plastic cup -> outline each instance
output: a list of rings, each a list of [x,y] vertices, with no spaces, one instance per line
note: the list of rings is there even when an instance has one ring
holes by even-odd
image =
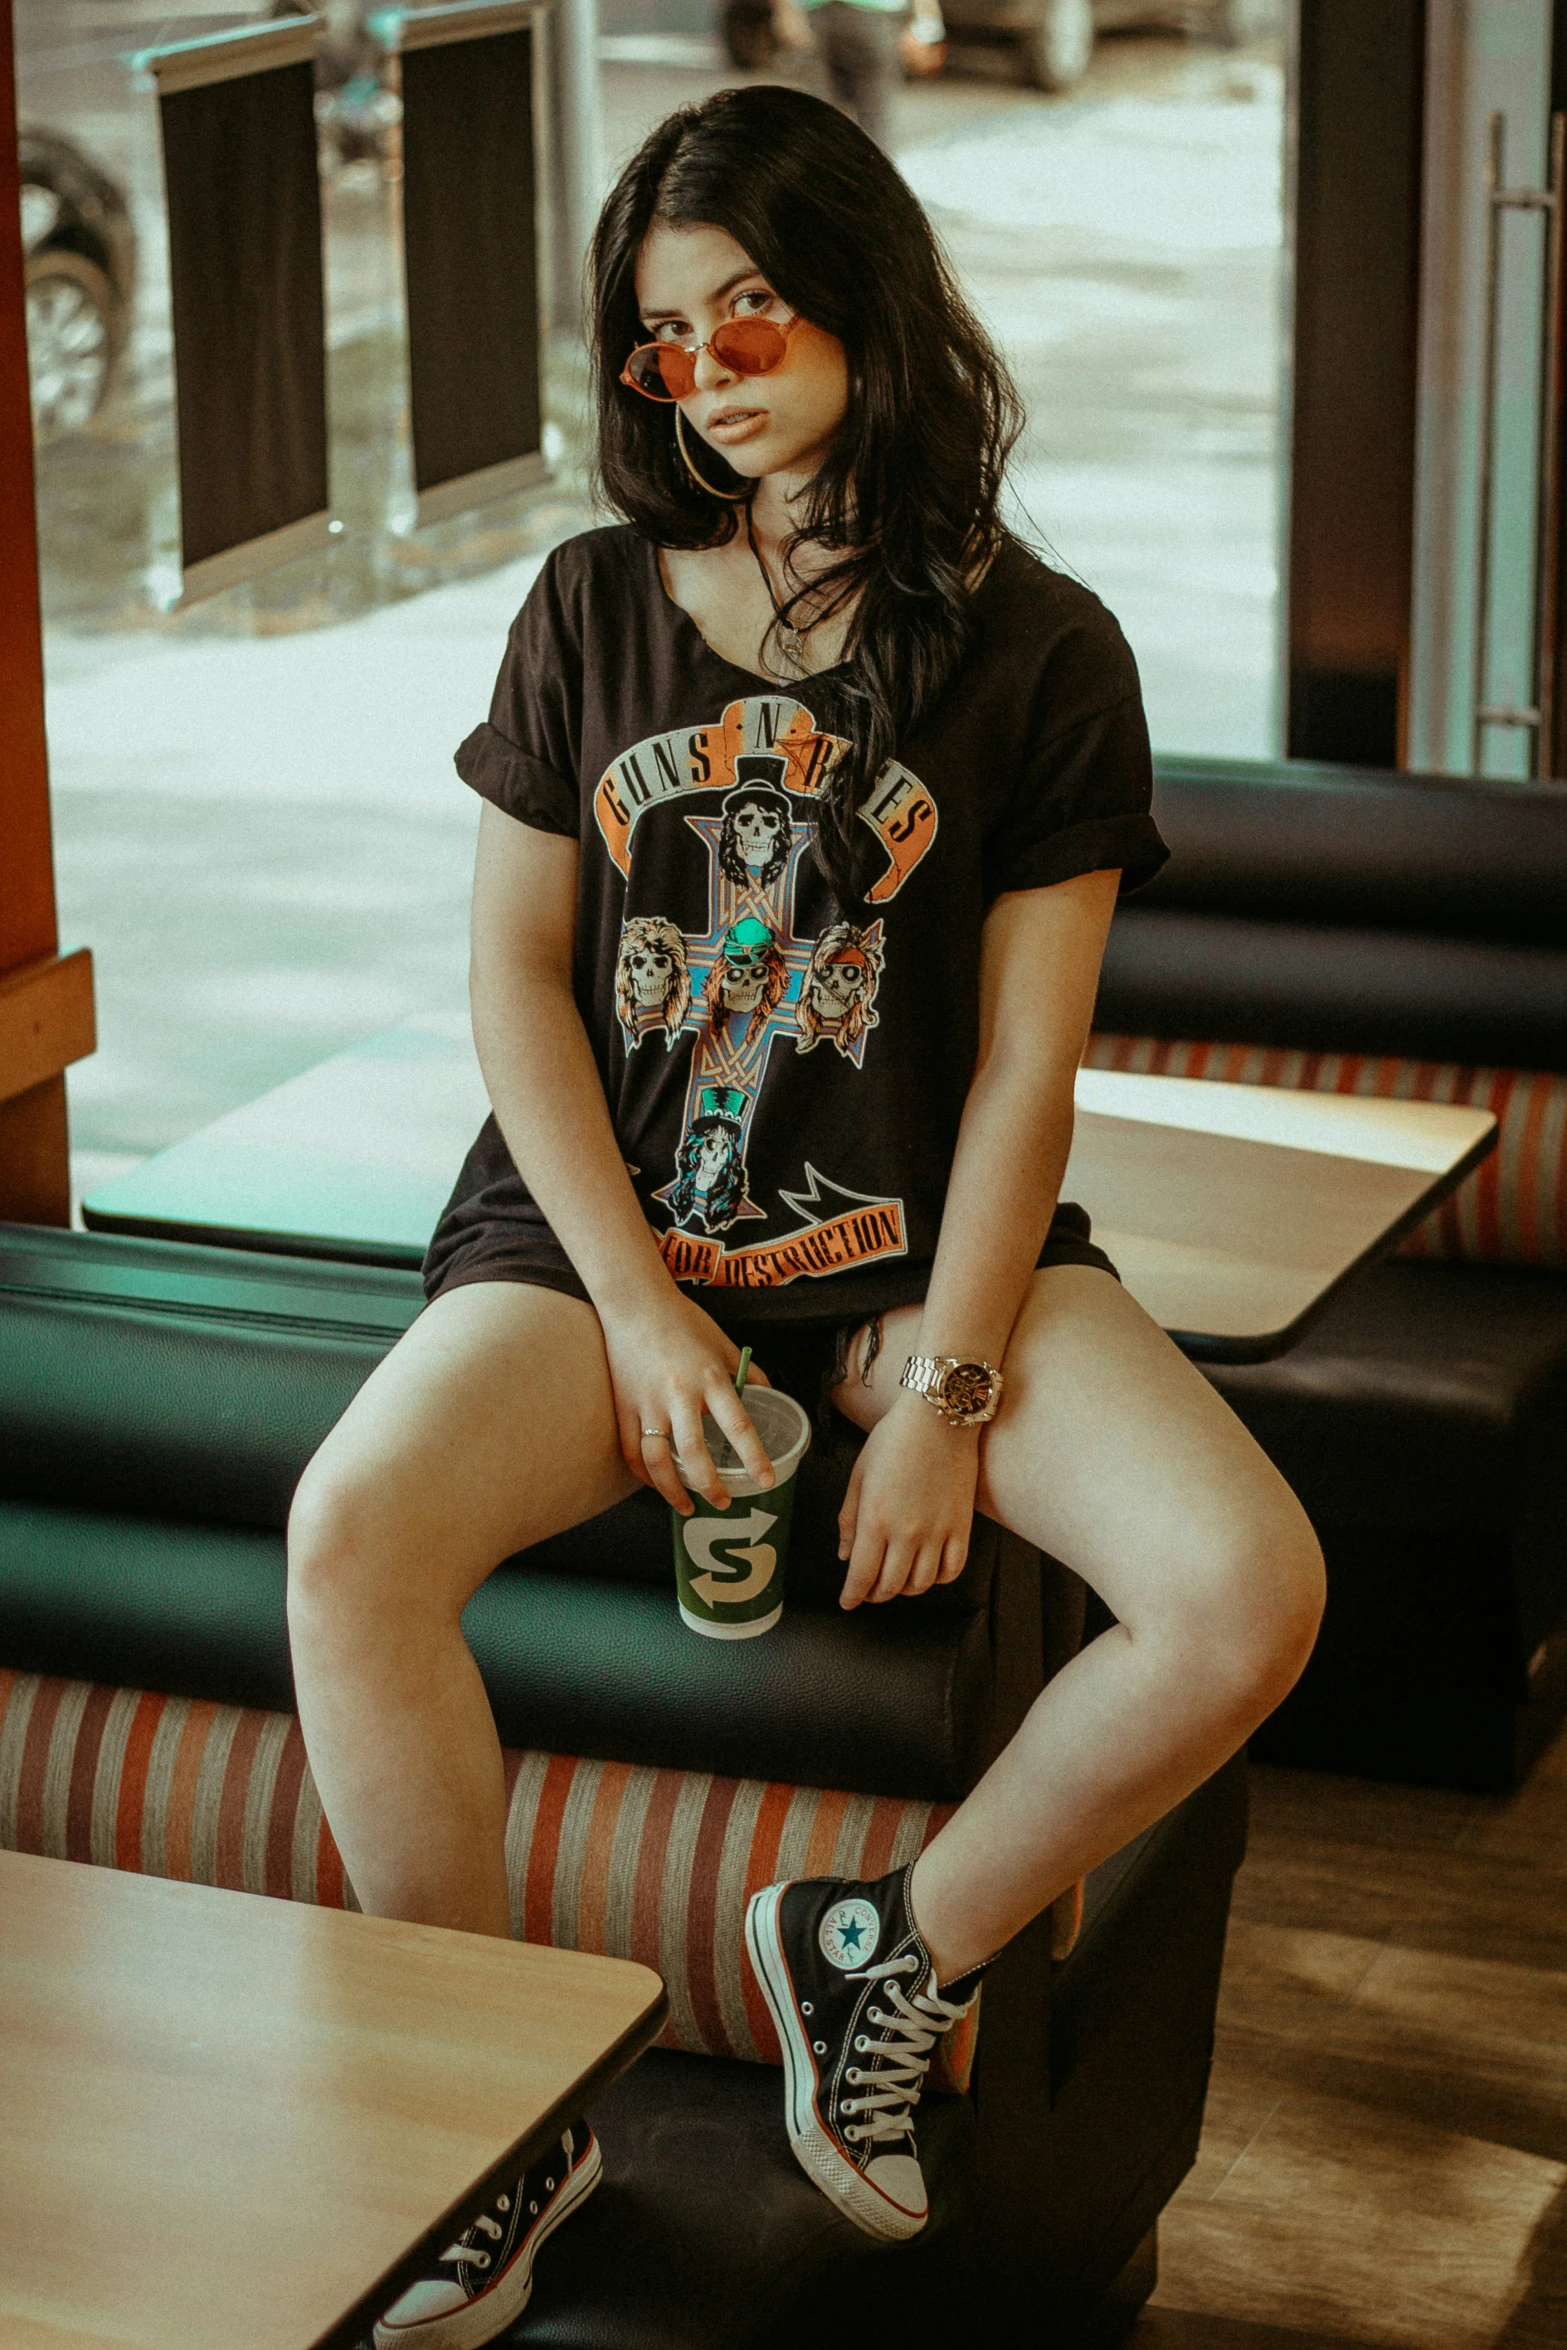
[[[712,1417],[704,1416],[703,1435],[723,1486],[733,1498],[728,1511],[720,1511],[695,1492],[691,1516],[670,1511],[680,1616],[691,1630],[711,1639],[750,1639],[772,1630],[782,1614],[796,1471],[811,1439],[809,1414],[792,1396],[775,1389],[751,1385],[742,1399],[774,1468],[777,1483],[766,1489],[743,1465],[729,1441]],[[685,1470],[677,1455],[675,1465],[690,1486]]]

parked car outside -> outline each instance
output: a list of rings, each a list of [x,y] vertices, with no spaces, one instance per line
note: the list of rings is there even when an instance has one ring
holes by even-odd
[[[1086,73],[1098,32],[1113,30],[1176,30],[1231,46],[1245,37],[1262,11],[1257,0],[942,0],[948,31],[955,40],[974,39],[1017,47],[1025,79],[1043,91],[1063,91],[1073,86]]]
[[[53,130],[24,126],[19,135],[25,301],[34,431],[39,442],[86,428],[105,405],[127,343],[135,274],[135,238],[125,191],[70,140]]]

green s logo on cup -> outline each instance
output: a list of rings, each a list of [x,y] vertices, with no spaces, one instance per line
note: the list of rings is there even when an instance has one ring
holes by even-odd
[[[693,1505],[691,1515],[670,1511],[679,1612],[685,1627],[708,1638],[733,1641],[764,1635],[778,1624],[783,1611],[796,1472],[810,1441],[810,1419],[801,1404],[787,1393],[758,1385],[746,1389],[744,1403],[774,1470],[775,1483],[766,1488],[744,1468],[716,1422],[704,1416],[703,1435],[719,1479],[731,1501],[722,1511],[687,1486]]]
[[[697,1571],[690,1575],[690,1589],[711,1606],[734,1605],[757,1598],[772,1582],[778,1563],[776,1549],[761,1538],[778,1523],[776,1515],[756,1508],[742,1518],[734,1508],[722,1519],[694,1515],[683,1526],[685,1548]]]

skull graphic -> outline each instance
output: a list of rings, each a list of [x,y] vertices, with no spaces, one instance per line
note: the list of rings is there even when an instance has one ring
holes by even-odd
[[[666,1049],[671,1049],[690,1009],[691,992],[684,937],[673,922],[661,917],[632,917],[623,926],[616,967],[615,990],[617,1011],[628,1051],[634,1049],[644,1035],[655,1030],[663,1031]]]
[[[845,1057],[859,1061],[864,1033],[877,1024],[874,1001],[884,962],[881,922],[862,928],[842,921],[823,932],[814,945],[795,1013],[798,1051],[807,1053],[825,1038]]]
[[[769,886],[787,867],[794,836],[794,819],[781,782],[789,763],[780,753],[750,753],[741,755],[735,762],[736,784],[723,801],[718,853],[719,870],[738,888]]]
[[[728,1016],[750,1014],[747,1041],[753,1040],[788,988],[788,969],[771,928],[759,919],[745,918],[731,926],[713,966],[704,992],[713,1029],[720,1029]]]

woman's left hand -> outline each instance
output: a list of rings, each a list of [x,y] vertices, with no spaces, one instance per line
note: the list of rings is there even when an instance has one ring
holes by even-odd
[[[961,1574],[968,1550],[977,1481],[980,1429],[944,1425],[922,1397],[902,1393],[868,1436],[856,1463],[839,1520],[839,1554],[849,1567],[839,1605],[850,1610],[865,1601],[883,1602],[905,1592],[913,1596]]]

